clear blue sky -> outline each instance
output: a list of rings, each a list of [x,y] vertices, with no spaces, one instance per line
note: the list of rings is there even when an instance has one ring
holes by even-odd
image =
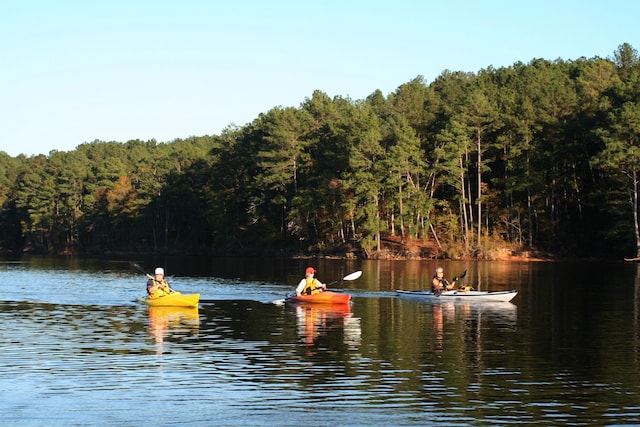
[[[611,57],[620,44],[627,42],[640,51],[640,2],[615,0],[594,2],[554,0],[523,1],[333,0],[318,1],[114,0],[59,1],[18,0],[0,2],[0,150],[12,155],[48,154],[52,150],[68,151],[85,142],[96,140],[125,142],[131,139],[170,141],[176,138],[217,134],[232,123],[241,127],[275,106],[297,107],[316,90],[361,100],[379,88],[385,96],[420,74],[431,83],[444,70],[476,72],[489,66],[500,67],[537,58],[573,60],[583,57]]]

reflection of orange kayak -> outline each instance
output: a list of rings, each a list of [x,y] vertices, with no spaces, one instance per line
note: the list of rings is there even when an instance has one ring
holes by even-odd
[[[351,317],[350,303],[314,304],[294,303],[296,313],[298,334],[308,346],[313,346],[316,339],[320,336],[325,336],[333,330],[344,329],[347,319]]]
[[[200,294],[182,294],[177,292],[162,297],[153,299],[143,298],[138,298],[138,301],[147,305],[152,306],[158,306],[189,307],[197,307],[199,302]]]
[[[351,316],[351,304],[347,303],[318,304],[299,304],[297,303],[295,304],[297,312],[303,310],[307,312],[311,312],[316,314],[320,314],[325,317],[335,319],[339,318],[343,318]]]
[[[291,295],[287,296],[286,300],[287,302],[306,303],[329,304],[343,304],[347,303],[351,300],[351,296],[348,294],[332,292],[333,291],[326,291],[320,293],[308,295],[299,295],[301,296]]]

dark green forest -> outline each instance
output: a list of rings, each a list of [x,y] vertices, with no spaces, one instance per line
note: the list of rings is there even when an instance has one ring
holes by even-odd
[[[434,257],[491,259],[503,251],[541,251],[559,256],[640,257],[638,194],[640,159],[640,63],[637,50],[624,42],[607,58],[564,60],[535,59],[503,68],[488,67],[475,73],[445,70],[430,84],[420,75],[386,96],[376,89],[365,100],[331,97],[317,89],[297,107],[274,107],[243,126],[228,127],[219,135],[191,137],[168,142],[146,141],[94,141],[78,145],[74,151],[12,157],[0,150],[0,250],[5,253],[97,254],[112,253],[255,254],[316,254],[367,257]]]

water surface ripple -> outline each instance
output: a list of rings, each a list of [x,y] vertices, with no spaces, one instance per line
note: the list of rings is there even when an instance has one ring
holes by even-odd
[[[211,277],[181,278],[181,287],[203,293],[207,301],[197,309],[150,308],[132,302],[140,289],[140,278],[119,272],[47,271],[54,284],[45,290],[28,284],[44,281],[45,273],[38,269],[8,266],[0,277],[0,288],[4,296],[0,302],[0,424],[18,426],[219,426],[510,425],[640,425],[640,392],[637,303],[623,290],[616,296],[592,295],[601,301],[587,299],[556,306],[565,297],[561,291],[550,301],[529,282],[519,283],[522,293],[514,303],[482,304],[433,304],[399,298],[364,286],[351,305],[325,307],[278,305],[270,303],[288,291],[284,285]],[[106,280],[110,289],[101,300],[86,288],[86,281]],[[236,295],[256,295],[252,298],[237,299]]]

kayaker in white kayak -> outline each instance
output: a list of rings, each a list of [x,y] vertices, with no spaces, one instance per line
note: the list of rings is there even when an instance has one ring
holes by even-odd
[[[437,267],[435,270],[435,274],[432,280],[432,290],[435,294],[435,292],[443,292],[443,291],[455,289],[455,284],[450,284],[444,277],[444,271],[442,267]]]
[[[153,278],[149,277],[147,284],[148,299],[154,299],[158,298],[174,293],[166,279],[164,277],[164,269],[161,267],[157,267],[154,271],[155,275]]]
[[[305,295],[309,295],[319,293],[326,291],[326,284],[321,283],[318,279],[314,277],[314,276],[317,271],[312,267],[308,267],[305,272],[305,278],[301,279],[296,289],[296,296]]]

